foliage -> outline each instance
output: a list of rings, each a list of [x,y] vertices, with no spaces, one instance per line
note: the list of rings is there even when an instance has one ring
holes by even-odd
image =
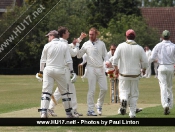
[[[34,28],[29,32],[27,34],[21,41],[1,62],[1,67],[15,68],[32,67],[30,66],[37,68],[39,71],[39,62],[41,54],[43,47],[47,42],[47,38],[44,36],[51,30],[56,30],[60,26],[64,26],[68,27],[70,34],[69,42],[80,35],[82,31],[86,32],[87,26],[85,25],[88,25],[85,18],[86,13],[83,13],[82,10],[87,10],[86,8],[85,1],[83,0],[74,0],[74,2],[68,1],[63,1],[58,4],[43,18],[39,18],[37,19],[41,20],[38,24],[34,21],[32,22],[37,24],[31,28]],[[4,18],[1,22],[2,28],[1,32],[3,32],[10,24],[14,22],[14,18],[12,18],[16,15],[21,15],[18,13],[23,11],[20,7],[16,7],[14,11],[15,12],[8,12],[4,14]],[[33,14],[33,10],[29,10],[29,14]],[[46,4],[48,5],[44,8],[52,8],[50,7],[46,7],[51,4]],[[36,2],[35,2],[34,6],[36,6],[38,1]],[[8,46],[9,50],[13,47]],[[4,54],[7,53],[6,51]]]
[[[175,4],[175,0],[143,0],[145,8],[146,7],[173,7]]]
[[[109,47],[109,45],[113,43],[117,44],[121,43],[126,40],[125,35],[126,30],[131,29],[135,30],[136,34],[136,38],[135,41],[142,46],[148,45],[149,47],[153,48],[155,44],[157,44],[159,41],[159,36],[156,31],[156,29],[153,29],[149,27],[146,24],[143,18],[142,17],[138,17],[135,15],[128,15],[118,14],[118,20],[111,19],[111,20],[108,25],[108,28],[104,29],[106,28],[101,29],[102,31],[103,36],[101,36],[101,37],[108,46],[107,47]]]
[[[101,33],[102,36],[100,38],[105,42],[107,47],[109,47],[109,44],[114,43],[118,44],[125,40],[124,34],[127,29],[131,28],[135,30],[137,35],[136,42],[142,45],[148,45],[152,47],[157,43],[159,38],[154,29],[149,28],[142,19],[140,15],[140,9],[136,6],[140,3],[136,0],[86,0],[68,0],[66,1],[62,0],[55,3],[50,1],[40,0],[39,1],[33,0],[26,0],[25,6],[21,7],[15,7],[12,13],[11,11],[4,13],[3,18],[0,22],[1,26],[0,31],[1,33],[5,32],[19,17],[22,21],[24,17],[19,15],[25,14],[26,15],[31,15],[37,7],[37,5],[43,5],[47,11],[50,10],[50,13],[45,12],[45,16],[37,15],[37,20],[33,20],[32,25],[30,25],[29,32],[22,32],[26,36],[20,40],[19,44],[12,48],[18,41],[14,43],[7,47],[9,52],[3,59],[0,63],[1,67],[1,72],[10,74],[12,72],[20,68],[24,68],[19,73],[20,75],[25,68],[30,68],[34,72],[29,72],[29,70],[26,70],[25,74],[29,73],[33,74],[39,70],[39,63],[42,50],[44,46],[48,41],[45,35],[51,30],[56,30],[60,26],[65,26],[69,29],[70,35],[68,40],[70,44],[73,39],[79,37],[80,33],[84,32],[88,33],[89,28],[93,26],[97,27]],[[5,41],[8,36],[0,37],[0,45]],[[5,68],[13,68],[16,69],[11,71],[8,69],[8,72],[4,72]],[[8,52],[0,53],[1,58]],[[10,36],[10,34],[13,30],[7,30]],[[88,39],[87,37],[82,43]],[[40,20],[38,24],[36,21]]]
[[[90,0],[92,1],[88,4],[89,12],[91,15],[88,19],[88,23],[93,26],[98,28],[102,27],[107,28],[109,23],[111,19],[115,19],[115,20],[119,19],[117,17],[118,13],[121,13],[127,15],[135,14],[135,15],[139,16],[141,15],[140,10],[138,7],[138,5],[141,3],[137,0]]]

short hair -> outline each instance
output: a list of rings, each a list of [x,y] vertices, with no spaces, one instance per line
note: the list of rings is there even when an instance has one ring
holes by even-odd
[[[92,27],[92,29],[91,27],[89,31],[96,31],[94,32],[98,35],[96,36],[100,35],[100,33],[95,27]]]
[[[63,37],[63,33],[64,35],[68,29],[65,27],[61,26],[59,27],[58,28],[58,35],[61,37]]]
[[[133,40],[135,39],[135,35],[131,35],[129,36],[125,36],[128,38],[126,39]]]
[[[110,47],[112,46],[117,47],[117,45],[115,44],[111,44]]]

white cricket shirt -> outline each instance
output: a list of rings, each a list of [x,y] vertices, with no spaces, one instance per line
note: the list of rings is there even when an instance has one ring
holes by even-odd
[[[84,43],[82,47],[78,52],[77,57],[80,58],[86,53],[87,55],[86,59],[87,63],[87,66],[98,67],[96,68],[103,67],[103,61],[108,61],[109,59],[107,55],[107,52],[106,47],[104,42],[98,39],[96,39],[98,40],[92,43],[93,42],[89,40]]]
[[[54,39],[50,42],[45,45],[43,50],[42,53],[40,62],[40,66],[42,63],[46,63],[46,67],[48,66],[60,69],[64,69],[65,67],[65,62],[68,63],[73,63],[70,54],[68,45],[66,41],[60,41],[60,40],[56,38]]]

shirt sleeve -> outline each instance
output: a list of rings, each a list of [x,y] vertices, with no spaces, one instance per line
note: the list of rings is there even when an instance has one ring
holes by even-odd
[[[143,48],[141,48],[141,61],[140,59],[141,67],[142,69],[146,69],[148,66],[148,60],[146,56],[146,54]]]
[[[73,63],[72,59],[70,54],[69,47],[66,48],[65,58],[65,62],[68,64],[69,63]]]
[[[105,44],[103,42],[103,58],[105,62],[108,61],[109,61],[109,59],[106,48]]]
[[[119,45],[116,50],[113,57],[112,65],[117,66],[118,66],[118,62],[120,57],[121,50],[120,52],[120,45]]]
[[[74,46],[76,47],[74,48],[73,48],[69,46],[69,50],[71,55],[71,57],[75,57],[77,54],[79,50],[79,47]]]
[[[44,69],[45,63],[46,65],[47,53],[47,45],[45,45],[43,49],[40,61],[40,71],[43,71]]]
[[[85,44],[87,43],[84,43],[81,48],[78,52],[77,54],[77,58],[82,58],[82,57],[86,52]]]
[[[150,59],[151,62],[155,60],[157,60],[158,51],[157,48],[159,47],[155,46],[152,51],[152,53]]]

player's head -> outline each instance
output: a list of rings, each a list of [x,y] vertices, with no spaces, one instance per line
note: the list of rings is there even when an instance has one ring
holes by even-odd
[[[66,39],[66,41],[69,37],[69,33],[70,34],[67,28],[62,26],[58,28],[58,33],[60,37]]]
[[[112,44],[110,46],[110,50],[113,57],[115,51],[117,47],[116,44]]]
[[[164,30],[162,33],[162,38],[165,40],[169,40],[170,36],[170,32],[168,30]]]
[[[60,37],[58,36],[58,32],[55,30],[50,31],[47,35],[44,35],[48,37],[48,38],[49,43],[52,39]]]
[[[130,29],[126,31],[126,35],[125,33],[127,39],[130,40],[134,40],[136,36],[136,34],[134,30],[132,29]]]
[[[89,38],[92,42],[96,41],[97,37],[100,33],[97,29],[93,27],[93,29],[92,27],[89,31]]]
[[[150,50],[149,49],[148,45],[147,47],[146,45],[144,49],[146,50],[144,51],[146,51]]]

